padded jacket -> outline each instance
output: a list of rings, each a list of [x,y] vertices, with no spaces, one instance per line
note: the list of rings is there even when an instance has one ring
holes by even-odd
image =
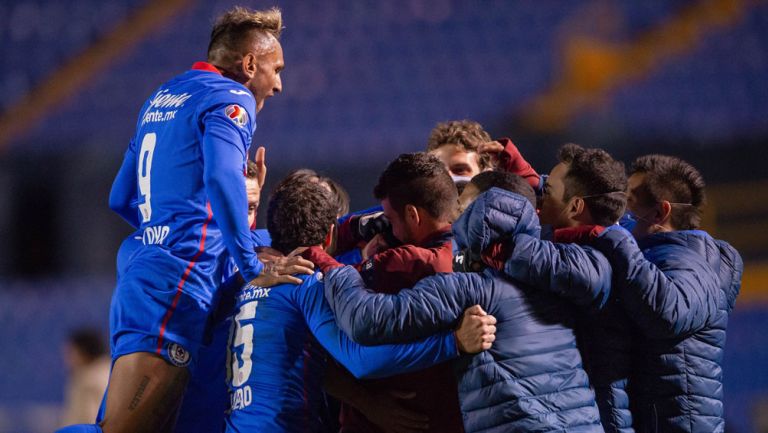
[[[728,318],[740,289],[743,264],[738,252],[725,242],[714,239],[705,232],[696,230],[659,233],[648,236],[637,243],[628,232],[620,228],[605,231],[594,243],[610,259],[614,277],[612,286],[635,330],[633,365],[629,388],[635,429],[639,432],[696,432],[707,433],[724,431],[723,405],[722,364]]]
[[[611,269],[608,259],[598,250],[590,246],[550,242],[521,232],[512,238],[510,254],[503,267],[503,272],[512,279],[554,294],[570,301],[578,307],[577,324],[578,344],[591,385],[594,389],[603,427],[607,433],[633,433],[629,398],[627,389],[632,363],[632,344],[631,323],[623,312],[618,298],[610,289]]]
[[[496,270],[488,268],[479,273],[461,273],[441,274],[421,280],[414,288],[401,290],[396,295],[368,292],[359,274],[351,267],[333,269],[325,277],[326,296],[341,328],[355,340],[363,344],[408,341],[457,325],[465,309],[477,303],[498,319],[496,339],[491,349],[473,356],[464,356],[455,362],[464,425],[467,432],[603,432],[598,411],[579,352],[573,327],[573,307],[567,302],[551,294],[512,282]],[[493,188],[479,196],[453,225],[455,239],[462,249],[467,248],[477,254],[513,233],[528,233],[537,237],[539,230],[538,219],[531,204],[519,195]]]

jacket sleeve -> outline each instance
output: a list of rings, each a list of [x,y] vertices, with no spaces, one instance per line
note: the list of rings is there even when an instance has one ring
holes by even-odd
[[[466,274],[462,273],[440,274],[423,279],[411,289],[404,289],[395,294],[375,293],[367,289],[359,273],[352,267],[347,266],[331,270],[325,278],[325,295],[335,315],[340,328],[358,343],[369,345],[410,341],[431,335],[438,331],[454,327],[466,308],[479,303],[487,312],[494,287],[489,280],[484,284],[480,274]]]
[[[439,262],[438,254],[435,250],[409,245],[404,245],[385,250],[372,256],[355,267],[360,273],[366,284],[370,287],[378,281],[385,281],[389,282],[396,281],[415,281],[424,277],[433,275],[437,273],[436,266]]]
[[[363,346],[354,342],[340,330],[324,297],[322,283],[317,283],[300,292],[300,304],[308,327],[317,340],[329,353],[358,379],[385,377],[403,373],[421,370],[446,361],[456,358],[459,354],[452,331],[438,333],[416,342],[405,344],[373,346]]]
[[[140,226],[137,197],[137,173],[135,141],[132,139],[126,152],[122,164],[116,177],[113,183],[109,198],[109,207],[136,229]]]
[[[503,272],[511,279],[552,293],[567,299],[577,305],[600,309],[606,304],[610,294],[612,273],[610,264],[604,255],[592,247],[571,244],[555,243],[524,234],[517,234],[514,238],[514,247],[511,255],[504,265]]]
[[[640,328],[643,333],[652,338],[674,338],[700,330],[716,315],[719,286],[719,277],[698,255],[689,253],[681,246],[668,246],[665,254],[659,256],[652,262],[645,257],[632,236],[624,230],[607,230],[594,244],[601,249],[609,259],[614,271],[615,288],[626,313]]]

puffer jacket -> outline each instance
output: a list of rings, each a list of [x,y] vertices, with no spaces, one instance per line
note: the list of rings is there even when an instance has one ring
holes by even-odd
[[[743,264],[738,252],[725,242],[713,239],[704,231],[678,231],[649,235],[638,244],[625,230],[608,230],[593,244],[602,250],[611,262],[614,273],[613,287],[636,330],[635,353],[629,387],[635,428],[639,432],[665,433],[686,432],[724,432],[722,375],[722,362],[728,317],[739,291]]]
[[[578,344],[591,385],[594,389],[603,427],[607,433],[633,433],[629,398],[627,388],[631,371],[633,352],[633,341],[630,321],[623,312],[618,298],[604,282],[611,279],[611,269],[609,261],[601,252],[590,246],[550,242],[524,233],[513,236],[508,258],[503,267],[503,271],[509,278],[549,292],[568,300],[578,306],[577,323]]]
[[[413,289],[404,289],[393,295],[367,292],[358,273],[350,266],[330,271],[325,278],[326,296],[342,329],[361,344],[410,341],[456,325],[466,308],[478,303],[498,320],[496,340],[491,349],[473,356],[464,356],[455,362],[464,425],[467,432],[603,432],[598,411],[576,343],[572,306],[556,296],[511,282],[494,269],[487,268],[480,273],[441,274],[421,280]],[[455,239],[462,249],[468,248],[478,254],[492,244],[513,233],[539,234],[538,219],[532,206],[521,196],[494,188],[478,197],[453,226]]]

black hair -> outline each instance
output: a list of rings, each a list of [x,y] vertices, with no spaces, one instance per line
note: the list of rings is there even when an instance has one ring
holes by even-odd
[[[454,213],[457,200],[457,190],[454,183],[444,165],[437,157],[423,152],[402,154],[388,165],[379,178],[378,182],[374,189],[374,196],[380,200],[388,199],[395,211],[402,214],[405,206],[409,204],[425,209],[432,217],[440,219],[450,219]]]
[[[631,169],[632,174],[639,173],[645,174],[645,178],[638,191],[641,199],[648,205],[654,204],[666,200],[672,204],[671,223],[674,228],[680,230],[698,229],[701,223],[702,208],[706,201],[705,192],[705,183],[703,177],[698,170],[685,161],[672,156],[654,154],[640,157],[633,162]]]
[[[280,186],[274,191],[269,201],[267,213],[267,227],[272,239],[272,247],[286,255],[296,248],[302,246],[312,246],[322,244],[328,234],[331,225],[335,223],[337,207],[328,189],[317,182],[307,182],[299,178],[289,182],[281,182]]]
[[[564,200],[568,200],[574,196],[581,196],[591,215],[595,224],[606,226],[616,223],[623,214],[626,207],[626,198],[627,178],[623,163],[615,160],[604,150],[593,148],[584,148],[570,142],[559,149],[558,159],[569,167],[564,179]]]
[[[106,352],[106,346],[102,334],[97,330],[89,328],[81,328],[71,332],[68,339],[69,343],[81,353],[89,362],[105,354]]]
[[[504,171],[486,171],[480,173],[472,178],[470,182],[478,189],[480,194],[494,187],[509,191],[524,196],[535,208],[536,204],[536,196],[534,190],[525,179],[518,175]]]

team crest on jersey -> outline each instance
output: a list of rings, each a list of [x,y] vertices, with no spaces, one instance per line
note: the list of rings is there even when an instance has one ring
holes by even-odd
[[[239,105],[235,104],[231,104],[225,108],[225,113],[228,118],[239,127],[244,127],[248,120],[248,115],[245,109]]]
[[[168,356],[170,360],[175,366],[182,367],[186,367],[190,362],[191,358],[190,353],[186,350],[180,345],[175,343],[168,344]]]

